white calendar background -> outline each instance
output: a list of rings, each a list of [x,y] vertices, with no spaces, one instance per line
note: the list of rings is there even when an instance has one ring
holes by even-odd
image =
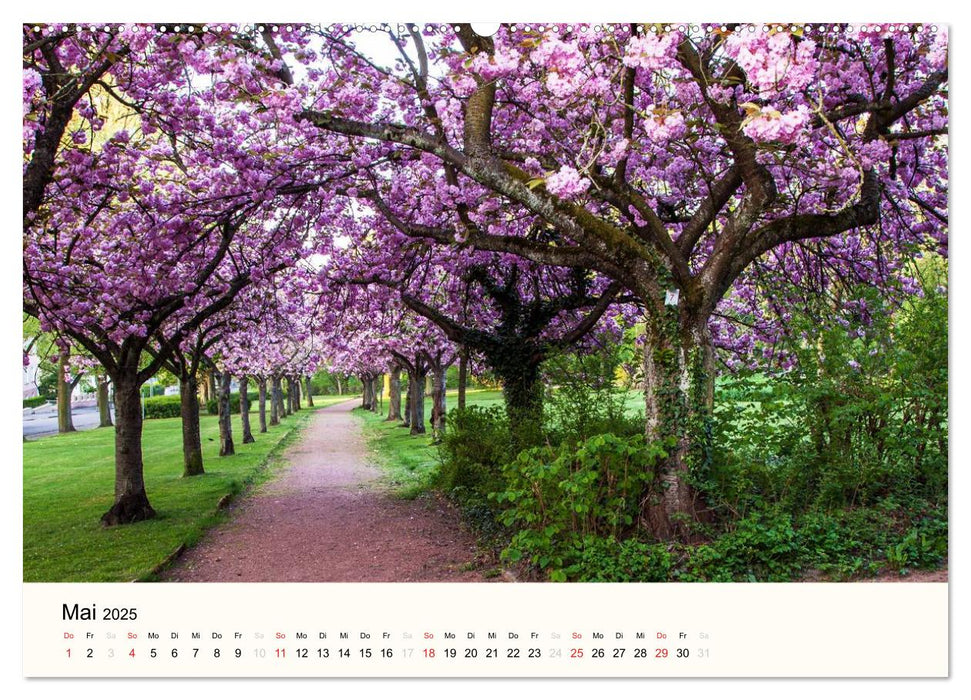
[[[569,584],[237,584],[25,584],[24,673],[28,676],[100,677],[104,676],[413,677],[481,676],[486,677],[750,677],[755,676],[826,677],[946,677],[948,673],[947,584]]]

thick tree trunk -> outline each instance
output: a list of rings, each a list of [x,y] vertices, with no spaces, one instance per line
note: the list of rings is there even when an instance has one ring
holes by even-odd
[[[458,384],[458,388],[457,405],[459,409],[465,409],[466,405],[466,392],[468,377],[468,351],[463,348],[459,355]]]
[[[265,378],[260,378],[258,382],[258,387],[259,397],[258,401],[259,405],[259,433],[267,433],[266,401],[267,395],[267,382]]]
[[[301,386],[299,376],[295,376],[290,381],[291,391],[293,395],[293,412],[301,411]]]
[[[311,408],[315,406],[313,399],[312,388],[312,380],[310,376],[306,376],[304,379],[306,397],[307,401],[307,406]]]
[[[425,393],[424,389],[427,376],[427,371],[421,371],[419,372],[409,372],[409,384],[414,387],[410,395],[411,411],[410,434],[414,435],[419,434],[425,434],[426,431],[424,419],[424,405]]]
[[[271,406],[270,421],[270,425],[274,426],[279,424],[281,416],[283,404],[283,399],[282,395],[281,382],[279,375],[273,375],[271,382],[271,395],[270,400]]]
[[[230,456],[235,454],[232,434],[230,397],[231,393],[231,375],[227,372],[221,372],[218,377],[218,395],[217,399],[218,405],[220,445],[219,456]]]
[[[395,363],[390,367],[389,380],[389,407],[387,421],[398,421],[402,419],[401,410],[401,367]]]
[[[432,379],[433,388],[431,421],[432,427],[432,432],[435,440],[441,440],[444,434],[446,417],[446,368],[432,370],[430,375]]]
[[[97,400],[99,412],[99,427],[113,427],[110,408],[109,389],[109,380],[107,376],[97,376]]]
[[[254,443],[255,439],[251,431],[250,416],[250,403],[248,390],[249,382],[249,377],[246,375],[242,375],[239,380],[240,394],[240,404],[243,444]]]
[[[658,539],[689,539],[693,524],[707,517],[707,508],[701,495],[690,483],[707,469],[710,459],[710,441],[714,383],[714,350],[706,321],[687,322],[668,318],[663,320],[647,319],[644,361],[646,420],[646,438],[650,441],[674,439],[668,458],[659,465],[651,491],[642,503],[641,525]]]
[[[115,495],[114,504],[101,518],[102,525],[111,526],[153,518],[155,513],[148,500],[144,482],[141,440],[142,430],[142,407],[136,367],[116,373],[112,378],[115,390]]]
[[[71,395],[73,388],[72,383],[67,380],[66,376],[69,366],[70,351],[63,350],[58,356],[57,379],[57,398],[58,432],[63,433],[74,432],[75,428],[73,424]]]
[[[519,354],[511,354],[502,362],[495,362],[493,366],[502,383],[506,411],[513,443],[513,450],[518,451],[538,444],[542,437],[543,417],[543,388],[539,378],[539,363],[531,361],[523,352],[520,361],[515,361]]]
[[[180,377],[180,402],[184,466],[183,473],[184,477],[199,475],[204,473],[200,426],[200,408],[198,396],[198,382],[196,376],[188,373]]]

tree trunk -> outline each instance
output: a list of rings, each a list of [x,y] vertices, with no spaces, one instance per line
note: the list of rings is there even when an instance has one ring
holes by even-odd
[[[341,380],[339,375],[335,375],[335,379],[337,386],[338,391],[338,395],[341,396],[343,395],[343,389]]]
[[[283,400],[282,399],[281,380],[279,375],[273,375],[271,382],[271,391],[270,402],[271,406],[270,421],[271,426],[278,425],[281,417]]]
[[[243,444],[254,443],[255,439],[251,431],[250,419],[249,415],[250,411],[250,403],[248,391],[249,377],[246,375],[242,375],[239,380],[240,394],[240,404]]]
[[[431,375],[433,387],[432,408],[431,420],[433,436],[436,441],[441,440],[444,434],[446,415],[446,368],[432,370]]]
[[[293,414],[296,410],[296,399],[294,389],[294,383],[292,377],[286,377],[287,390],[286,403],[286,415]]]
[[[267,433],[266,405],[267,389],[267,383],[265,378],[260,378],[258,382],[259,400],[259,433]]]
[[[519,353],[509,352],[502,360],[493,362],[492,365],[502,383],[506,411],[515,452],[537,445],[542,440],[543,416],[543,389],[539,379],[539,363],[530,359],[531,353],[523,352]]]
[[[389,392],[389,408],[387,421],[398,421],[402,419],[401,410],[401,367],[395,363],[390,367]]]
[[[58,433],[74,432],[75,428],[73,424],[71,395],[73,386],[66,377],[69,366],[70,352],[63,349],[58,356],[57,379],[57,397]]]
[[[301,411],[301,384],[299,378],[296,374],[290,381],[290,385],[293,396],[293,412]]]
[[[110,408],[109,389],[109,378],[105,375],[97,377],[98,386],[97,391],[97,398],[99,413],[99,427],[113,427]]]
[[[690,539],[693,524],[708,516],[706,504],[691,482],[700,477],[709,466],[714,384],[714,350],[706,322],[690,322],[669,318],[647,320],[644,359],[646,422],[645,430],[647,441],[674,439],[668,458],[660,464],[650,491],[641,505],[641,525],[659,540]]]
[[[200,407],[198,397],[198,381],[196,376],[186,373],[180,377],[180,402],[184,466],[183,477],[199,475],[204,473],[203,456],[201,442],[200,419]]]
[[[464,347],[459,355],[458,384],[458,388],[457,405],[459,409],[466,409],[466,392],[468,376],[468,352]]]
[[[434,393],[433,383],[431,374],[425,374],[425,381],[424,385],[425,389],[425,397],[432,397]]]
[[[410,373],[407,373],[407,386],[403,419],[401,427],[410,428],[411,422],[413,403],[413,399],[412,399],[414,383]]]
[[[218,405],[220,445],[219,456],[230,456],[235,454],[232,432],[231,419],[231,375],[227,372],[220,372],[218,378],[218,395],[217,399]]]
[[[312,381],[309,375],[304,378],[306,398],[307,398],[307,406],[311,408],[315,406],[313,399],[312,390]]]
[[[370,384],[371,382],[371,397],[372,401],[371,408],[371,412],[378,413],[380,410],[380,398],[382,389],[381,384],[382,375],[378,374],[375,374],[371,376]]]
[[[411,411],[410,435],[423,434],[426,432],[424,420],[424,402],[425,394],[424,389],[427,376],[427,371],[421,370],[417,372],[409,372],[409,384],[415,388],[410,393]]]
[[[141,441],[142,429],[142,412],[140,392],[140,385],[137,381],[137,366],[126,370],[120,370],[112,378],[115,390],[115,495],[114,504],[101,518],[101,523],[108,527],[153,518],[155,513],[150,504],[145,490]]]

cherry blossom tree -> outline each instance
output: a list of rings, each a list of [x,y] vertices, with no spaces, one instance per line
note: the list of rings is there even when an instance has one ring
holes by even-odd
[[[402,59],[390,67],[367,55],[347,28],[334,28],[322,38],[330,65],[301,118],[328,135],[344,135],[348,152],[374,175],[411,182],[409,170],[434,164],[442,174],[426,191],[464,206],[446,219],[425,217],[429,196],[390,203],[394,216],[416,235],[462,241],[479,249],[518,254],[539,263],[586,267],[621,283],[643,307],[646,434],[652,440],[674,435],[678,441],[642,510],[643,525],[661,538],[680,534],[679,520],[697,518],[704,509],[686,474],[704,456],[715,369],[711,320],[728,298],[745,287],[754,267],[767,264],[798,272],[801,251],[873,284],[887,279],[875,258],[909,256],[920,250],[946,250],[947,32],[924,26],[702,26],[697,32],[659,26],[503,28],[493,38],[476,35],[469,25],[391,29]],[[510,216],[534,215],[559,232],[564,241],[542,242],[479,224],[475,211],[497,199]]]

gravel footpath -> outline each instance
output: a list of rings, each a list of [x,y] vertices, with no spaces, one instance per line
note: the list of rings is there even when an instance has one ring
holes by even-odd
[[[360,421],[349,413],[356,403],[349,402],[318,409],[300,440],[283,455],[288,464],[281,473],[229,508],[230,521],[213,529],[161,576],[166,581],[223,582],[227,581],[324,582],[482,581],[482,575],[474,569],[475,547],[473,538],[461,529],[457,514],[439,499],[431,496],[410,501],[394,498],[377,481],[383,472],[369,464]]]

